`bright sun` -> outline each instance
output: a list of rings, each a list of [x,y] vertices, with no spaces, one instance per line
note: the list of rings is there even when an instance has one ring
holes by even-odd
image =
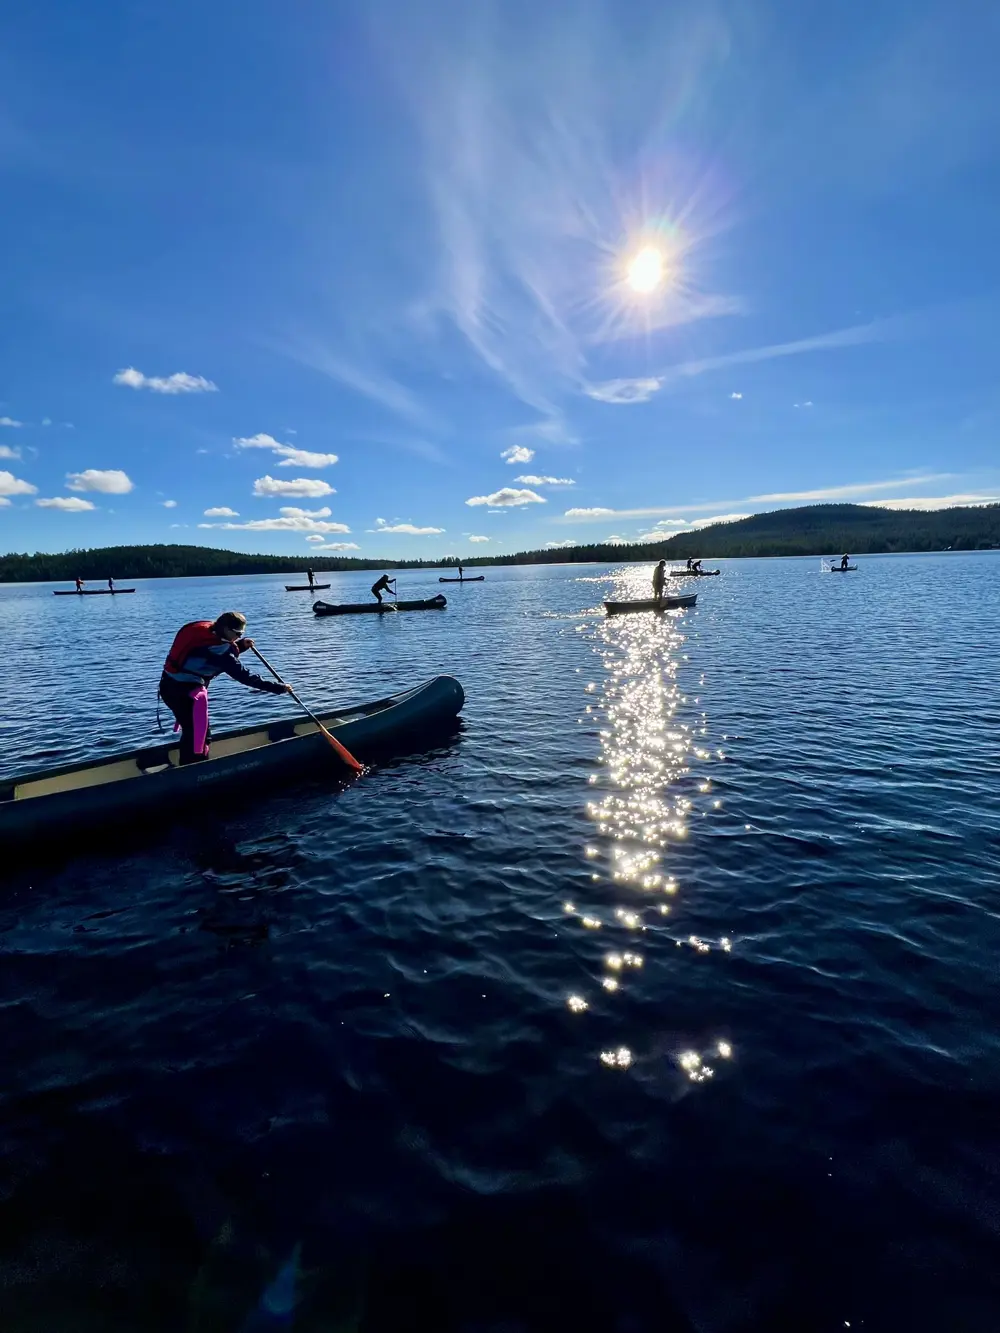
[[[661,251],[654,247],[648,246],[640,250],[628,264],[626,278],[629,285],[636,293],[647,294],[655,290],[664,279],[664,257]]]

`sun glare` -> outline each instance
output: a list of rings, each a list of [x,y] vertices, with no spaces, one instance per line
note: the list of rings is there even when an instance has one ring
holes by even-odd
[[[634,291],[641,294],[652,293],[664,280],[664,255],[659,249],[650,246],[642,249],[629,262],[627,270],[627,282]]]

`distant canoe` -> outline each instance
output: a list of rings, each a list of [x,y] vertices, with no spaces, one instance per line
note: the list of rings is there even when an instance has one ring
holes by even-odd
[[[49,848],[58,851],[65,833],[88,833],[130,824],[145,815],[161,823],[170,820],[184,804],[204,805],[232,790],[240,793],[241,810],[255,792],[283,792],[288,781],[318,770],[342,777],[345,771],[311,720],[293,715],[214,735],[209,760],[180,767],[177,741],[22,775],[0,785],[0,849],[11,843],[31,843],[33,857]],[[465,698],[460,682],[449,676],[438,676],[426,684],[374,702],[321,710],[320,719],[344,745],[363,760],[434,744],[460,712]]]
[[[665,570],[665,574],[669,577],[703,577],[716,576],[720,575],[721,570],[717,569],[713,570],[698,570],[682,568],[678,569],[669,569]]]
[[[135,588],[117,588],[112,589],[54,590],[53,595],[60,596],[84,596],[107,595],[122,595],[136,592]]]
[[[471,576],[469,577],[457,578],[439,577],[439,583],[459,583],[484,581],[485,576]]]
[[[319,616],[325,616],[368,613],[373,614],[434,609],[442,609],[447,605],[446,598],[440,594],[433,598],[421,600],[391,602],[368,602],[360,604],[331,604],[320,601],[313,604],[314,613]]]
[[[843,567],[839,565],[829,566],[829,572],[855,572],[858,570],[858,566],[851,566]]]
[[[311,591],[328,589],[331,585],[329,583],[325,584],[316,583],[304,585],[285,585],[285,591]]]
[[[697,594],[689,594],[684,596],[664,597],[659,602],[652,600],[617,602],[605,601],[604,605],[608,614],[612,615],[638,612],[657,611],[695,606],[697,599]]]

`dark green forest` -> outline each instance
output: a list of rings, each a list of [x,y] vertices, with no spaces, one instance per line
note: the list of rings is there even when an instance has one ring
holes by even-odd
[[[552,563],[636,561],[666,559],[826,555],[1000,549],[1000,504],[932,511],[883,509],[851,504],[830,504],[778,510],[644,544],[592,544],[464,559],[464,567]],[[279,573],[301,575],[311,563],[316,573],[346,570],[400,568],[448,568],[457,560],[399,560],[339,557],[254,555],[197,546],[151,545],[75,550],[59,554],[10,554],[0,557],[0,582],[95,580],[165,577]]]

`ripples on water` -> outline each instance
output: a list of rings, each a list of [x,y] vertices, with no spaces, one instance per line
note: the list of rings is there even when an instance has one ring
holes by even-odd
[[[8,871],[0,905],[0,1327],[19,1331],[298,1328],[533,1330],[993,1329],[1000,1326],[997,1268],[1000,779],[997,557],[869,558],[853,581],[820,575],[817,561],[730,562],[722,578],[698,583],[696,611],[604,619],[600,599],[645,594],[648,569],[568,567],[491,571],[485,584],[451,589],[445,613],[320,622],[275,579],[141,583],[134,598],[64,604],[39,587],[0,589],[2,774],[153,740],[154,682],[175,624],[238,604],[267,654],[310,703],[373,697],[446,669],[461,677],[469,698],[458,738],[343,787],[317,782],[248,798],[220,820],[210,808],[155,841]],[[232,726],[288,707],[220,681],[213,689],[213,724]],[[362,596],[363,577],[335,576],[337,600]],[[414,596],[438,590],[433,579],[405,575]]]

